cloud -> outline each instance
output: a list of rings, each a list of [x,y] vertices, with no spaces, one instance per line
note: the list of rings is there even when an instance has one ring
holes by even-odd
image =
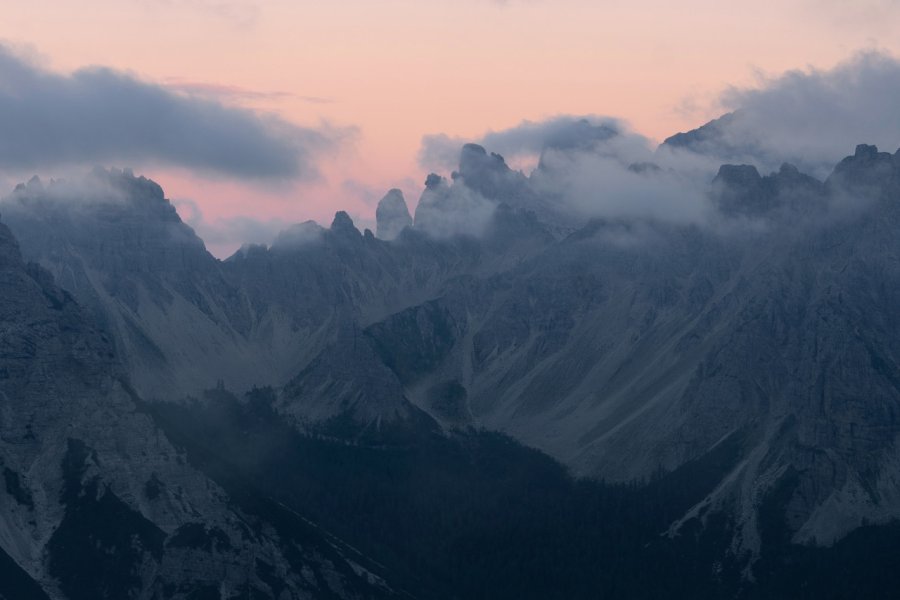
[[[239,178],[264,180],[313,179],[317,177],[316,159],[335,150],[355,134],[354,130],[323,124],[315,128],[297,126],[277,117],[227,105],[210,98],[181,94],[126,73],[100,67],[85,68],[63,76],[38,67],[0,46],[0,168],[7,170],[111,162],[141,162],[170,165]]]
[[[697,179],[694,173],[688,174],[643,163],[638,166],[626,166],[614,157],[585,151],[567,152],[554,150],[544,155],[544,168],[532,176],[532,186],[546,198],[552,198],[561,211],[587,218],[655,220],[679,224],[702,224],[708,220],[711,206],[706,193],[706,179]]]
[[[622,121],[608,117],[592,116],[573,116],[563,115],[540,121],[524,121],[514,127],[498,131],[491,131],[474,140],[448,136],[442,133],[423,136],[418,158],[421,166],[432,169],[444,169],[454,167],[458,161],[461,147],[468,142],[474,142],[509,159],[539,156],[546,147],[569,149],[594,147],[628,131],[627,127]]]
[[[834,27],[838,27],[841,31],[854,30],[863,31],[869,36],[879,36],[885,34],[893,36],[900,18],[900,3],[896,0],[805,0],[799,3],[799,14],[804,18],[824,19],[827,24]]]
[[[11,194],[3,196],[0,200],[7,209],[34,211],[39,207],[52,206],[63,207],[74,214],[88,207],[111,205],[127,202],[130,197],[129,192],[136,192],[135,188],[161,198],[163,194],[161,188],[154,182],[145,178],[135,178],[130,170],[122,171],[118,169],[108,170],[98,167],[88,173],[80,173],[75,177],[43,180],[35,174],[27,183],[23,182],[17,183]]]
[[[420,166],[427,169],[442,170],[455,168],[458,163],[460,150],[467,140],[460,137],[452,137],[443,133],[427,134],[423,136],[417,158]]]
[[[239,86],[198,81],[183,80],[179,78],[170,78],[165,81],[165,87],[170,90],[196,96],[229,101],[278,100],[288,98],[296,99],[311,104],[328,104],[333,103],[334,99],[325,97],[302,95],[297,95],[290,92],[276,90],[272,91],[253,90]]]
[[[781,162],[790,162],[819,177],[825,177],[839,160],[852,152],[858,143],[874,144],[885,150],[895,151],[900,143],[900,64],[893,56],[879,52],[864,52],[830,70],[810,69],[790,71],[777,77],[764,78],[756,88],[732,88],[721,96],[722,109],[735,112],[710,129],[711,134],[696,147],[700,151],[728,162],[752,162],[765,171],[777,169]]]
[[[459,236],[481,237],[486,231],[496,210],[496,204],[464,185],[457,183],[449,185],[446,180],[435,175],[430,175],[415,211],[414,226],[418,231],[423,231],[437,239],[443,239]]]
[[[278,235],[289,227],[289,223],[279,218],[260,219],[247,216],[237,216],[207,220],[196,202],[190,199],[182,198],[172,202],[183,221],[193,229],[213,254],[221,258],[226,257],[245,244],[260,244],[271,245]]]
[[[702,158],[672,154],[658,155],[647,138],[631,131],[623,121],[609,117],[558,116],[541,122],[525,121],[515,127],[486,134],[477,140],[487,151],[514,157],[526,155],[540,156],[539,167],[526,180],[520,176],[500,177],[503,168],[495,164],[495,159],[485,158],[485,173],[472,173],[464,176],[465,183],[480,189],[479,180],[469,181],[471,177],[489,177],[499,169],[488,188],[511,186],[498,192],[499,199],[537,211],[546,218],[571,226],[590,218],[625,219],[653,219],[679,223],[699,223],[707,220],[709,205],[704,188],[715,173],[717,166]],[[474,215],[475,226],[465,228],[474,233],[482,229],[490,212],[479,195],[466,195],[455,182],[451,187],[434,186],[422,198],[442,198],[445,205],[462,208],[448,212]],[[459,163],[462,139],[439,134],[424,138],[419,161],[450,168]],[[447,200],[452,192],[455,202]],[[419,209],[415,226],[419,227]]]

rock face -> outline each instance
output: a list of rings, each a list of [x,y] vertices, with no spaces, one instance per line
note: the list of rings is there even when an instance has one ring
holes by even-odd
[[[540,236],[539,228],[525,236],[505,237],[487,257],[476,239],[459,237],[437,244],[428,236],[411,232],[390,244],[360,234],[347,214],[338,212],[329,230],[312,223],[299,224],[282,233],[271,247],[247,246],[223,263],[211,256],[154,183],[127,173],[96,171],[84,183],[22,186],[3,202],[4,219],[21,235],[26,256],[42,264],[109,334],[115,351],[138,394],[149,399],[177,399],[221,384],[239,393],[261,385],[283,386],[297,376],[326,348],[333,344],[338,328],[355,321],[361,326],[434,296],[450,279],[471,271],[499,269],[506,258],[504,247]],[[513,221],[506,219],[498,227],[508,228]]]
[[[309,224],[287,231],[272,248],[249,246],[222,263],[212,258],[152,184],[121,173],[110,177],[126,197],[72,206],[29,184],[3,204],[27,256],[53,272],[67,292],[98,315],[138,392],[175,400],[221,380],[230,390],[268,384],[280,389],[275,408],[302,430],[346,420],[364,428],[403,423],[426,427],[482,427],[503,431],[556,457],[577,473],[618,481],[644,481],[714,456],[719,470],[706,498],[672,522],[671,535],[716,513],[734,519],[734,552],[759,552],[762,513],[778,515],[794,542],[828,544],[863,524],[900,519],[900,420],[900,373],[899,304],[900,158],[865,145],[839,164],[824,184],[789,165],[763,177],[753,165],[723,166],[709,190],[711,221],[703,225],[675,225],[642,218],[560,223],[548,197],[528,178],[478,146],[467,146],[454,179],[429,176],[412,227],[405,227],[391,243],[360,233],[345,213],[338,213],[328,230]]]
[[[146,397],[161,397],[173,389],[197,391],[215,385],[216,377],[204,364],[208,355],[235,369],[256,359],[227,350],[234,336],[248,334],[248,310],[218,271],[217,261],[207,252],[201,240],[181,220],[156,183],[126,173],[97,170],[81,182],[70,184],[55,183],[46,189],[31,186],[15,191],[4,205],[4,220],[17,231],[26,256],[46,266],[61,287],[69,291],[111,337],[117,354],[122,358],[135,386]],[[191,362],[192,372],[180,372],[172,367],[175,361]]]
[[[648,479],[659,469],[670,470],[711,452],[731,439],[741,448],[714,492],[685,518],[723,509],[739,514],[738,548],[758,550],[757,509],[773,490],[782,485],[789,528],[796,541],[828,543],[867,521],[886,521],[899,517],[897,461],[898,352],[896,332],[900,253],[892,232],[898,225],[897,157],[861,148],[823,186],[788,167],[765,179],[752,167],[722,168],[715,190],[729,233],[637,224],[595,223],[519,267],[397,315],[369,328],[418,404],[440,419],[445,396],[436,391],[452,383],[463,406],[453,410],[542,448],[578,470],[615,480]],[[735,218],[767,218],[765,229],[733,230]],[[823,217],[821,210],[844,202],[854,205],[853,216]],[[792,205],[807,208],[810,196],[817,202],[798,228]],[[629,236],[641,243],[622,245]]]
[[[739,114],[731,112],[711,121],[691,131],[678,133],[664,140],[663,145],[671,148],[684,149],[700,154],[709,155],[725,158],[738,158],[746,155],[746,151],[733,146],[728,134],[729,130],[740,118]]]
[[[376,211],[376,218],[377,226],[376,237],[385,240],[394,240],[406,227],[411,227],[413,222],[402,193],[399,189],[391,189],[379,202]]]
[[[293,525],[263,525],[260,513],[244,513],[226,491],[186,464],[185,456],[167,441],[144,410],[115,355],[112,340],[89,323],[90,319],[68,293],[55,286],[49,273],[34,264],[26,265],[8,228],[0,223],[0,409],[0,465],[6,485],[0,489],[0,561],[3,567],[0,596],[11,598],[189,598],[201,593],[224,597],[248,593],[263,598],[357,597],[390,595],[388,591],[357,575],[332,542],[307,530],[310,526],[297,517]],[[299,530],[306,536],[302,548],[291,538]]]
[[[754,218],[771,217],[777,214],[780,219],[788,218],[788,212],[807,214],[811,211],[819,212],[824,210],[825,190],[823,184],[810,176],[800,173],[798,169],[792,165],[785,163],[777,172],[762,178],[754,165],[722,165],[712,183],[714,199],[720,212],[727,217],[741,217]]]
[[[485,197],[501,201],[515,199],[521,196],[523,191],[527,186],[527,181],[523,174],[511,170],[507,165],[503,157],[495,153],[488,154],[485,148],[476,144],[465,144],[462,149],[460,157],[459,170],[454,174],[454,179],[460,178],[469,189],[473,190]]]

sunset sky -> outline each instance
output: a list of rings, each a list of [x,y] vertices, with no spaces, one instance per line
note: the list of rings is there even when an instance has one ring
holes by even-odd
[[[862,51],[875,49],[896,57],[900,51],[900,2],[887,0],[716,2],[709,0],[660,1],[580,0],[335,0],[331,2],[211,0],[89,0],[85,1],[9,0],[3,3],[0,39],[7,50],[43,71],[64,75],[88,66],[104,66],[181,95],[187,94],[280,117],[279,122],[328,133],[331,141],[311,157],[319,176],[244,177],[138,158],[111,166],[129,166],[160,182],[185,219],[199,209],[211,233],[218,223],[218,239],[206,240],[220,256],[235,248],[237,235],[263,238],[282,224],[313,218],[327,224],[336,209],[346,209],[360,226],[371,226],[375,203],[389,187],[400,187],[414,206],[428,167],[416,160],[423,135],[440,133],[475,140],[487,132],[560,115],[609,115],[625,120],[635,130],[656,141],[721,114],[720,95],[732,86],[751,87],[791,69],[828,69]],[[62,174],[63,167],[1,166],[0,183],[9,184],[35,171],[46,177]]]

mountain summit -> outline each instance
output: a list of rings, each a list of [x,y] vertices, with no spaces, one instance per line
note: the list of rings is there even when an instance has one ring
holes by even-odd
[[[413,222],[403,195],[399,189],[391,189],[379,202],[376,211],[377,230],[375,235],[380,239],[391,240],[396,238],[406,227],[411,227]]]

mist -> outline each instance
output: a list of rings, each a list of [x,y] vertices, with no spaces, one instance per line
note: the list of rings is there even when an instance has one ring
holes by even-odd
[[[443,133],[424,135],[418,156],[421,166],[448,170],[457,168],[462,144],[471,141],[484,146],[487,152],[514,159],[530,158],[537,167],[513,183],[514,175],[503,175],[510,187],[506,195],[535,195],[546,208],[571,224],[594,218],[658,220],[678,224],[709,224],[714,214],[710,185],[721,164],[746,164],[755,166],[763,176],[778,171],[783,163],[795,164],[802,172],[824,181],[842,158],[852,153],[858,143],[874,144],[891,152],[900,144],[900,62],[886,53],[865,51],[831,69],[794,70],[775,77],[761,78],[756,88],[727,88],[718,101],[724,116],[685,134],[675,135],[657,148],[641,133],[631,131],[624,120],[613,117],[562,115],[539,121],[525,121],[512,128],[487,132],[470,141]],[[480,183],[470,174],[463,183],[477,189]]]
[[[632,131],[623,120],[605,117],[558,116],[541,122],[526,121],[515,127],[486,133],[476,140],[492,157],[485,156],[480,166],[476,152],[460,163],[460,150],[464,141],[442,134],[424,136],[419,154],[420,163],[455,168],[459,165],[462,182],[455,182],[451,190],[461,185],[475,190],[486,187],[500,195],[493,202],[523,203],[525,208],[543,213],[543,217],[572,227],[593,218],[626,218],[659,220],[676,223],[700,223],[707,219],[710,206],[705,189],[715,174],[716,166],[709,159],[685,153],[657,153],[649,139]],[[537,167],[528,175],[507,168],[504,160],[508,157],[531,157]]]
[[[453,169],[458,163],[460,149],[466,143],[476,143],[509,159],[528,157],[536,159],[546,147],[567,148],[581,147],[585,148],[614,137],[627,129],[623,121],[609,117],[560,115],[541,121],[526,120],[513,127],[496,131],[489,131],[478,138],[471,140],[442,133],[424,135],[418,155],[419,164],[425,168],[438,169]]]
[[[583,218],[632,219],[650,219],[681,224],[706,222],[712,207],[706,195],[706,181],[696,181],[673,170],[665,170],[652,163],[634,163],[627,165],[605,156],[584,152],[563,152],[547,151],[542,159],[543,169],[532,177],[535,188],[542,194],[556,197],[565,211]]]
[[[457,236],[481,237],[486,231],[496,208],[496,204],[465,185],[455,182],[451,185],[443,178],[436,175],[430,175],[415,212],[414,227],[437,239],[444,239]]]
[[[291,223],[279,218],[262,219],[249,216],[239,216],[208,219],[198,204],[194,200],[183,198],[171,200],[181,219],[194,230],[203,241],[211,253],[218,257],[225,257],[241,246],[247,244],[256,244],[271,245],[278,235],[289,227]]]
[[[861,143],[873,144],[892,153],[900,144],[900,106],[896,102],[900,89],[900,61],[884,52],[871,51],[858,54],[830,69],[793,70],[775,77],[762,77],[758,86],[751,88],[730,88],[721,95],[719,103],[726,117],[693,132],[693,139],[682,138],[690,150],[721,162],[744,162],[757,165],[764,172],[775,170],[786,161],[819,178],[827,177],[834,165]]]

